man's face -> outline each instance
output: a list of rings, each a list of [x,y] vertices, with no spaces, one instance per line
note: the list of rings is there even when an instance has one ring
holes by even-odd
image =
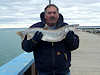
[[[52,6],[48,8],[47,7],[45,15],[46,23],[51,26],[55,25],[56,24],[59,17],[59,14],[56,8]]]

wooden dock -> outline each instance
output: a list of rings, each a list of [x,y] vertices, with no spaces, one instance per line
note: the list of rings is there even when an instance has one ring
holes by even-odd
[[[100,35],[96,35],[92,33],[84,32],[80,31],[76,31],[77,35],[78,34],[80,38],[80,44],[79,48],[75,51],[72,52],[72,60],[71,65],[72,63],[71,70],[71,75],[100,75]]]

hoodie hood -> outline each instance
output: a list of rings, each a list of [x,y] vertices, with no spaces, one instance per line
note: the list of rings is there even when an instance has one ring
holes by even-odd
[[[62,26],[63,22],[63,20],[64,20],[62,15],[60,13],[59,16],[56,26],[58,28]],[[43,11],[40,15],[41,21],[44,25],[45,23],[45,16],[44,18],[45,14]]]

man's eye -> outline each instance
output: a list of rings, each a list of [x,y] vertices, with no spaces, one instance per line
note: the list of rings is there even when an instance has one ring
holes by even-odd
[[[48,14],[53,14],[51,13],[55,14],[58,12],[48,12]]]
[[[51,14],[53,12],[48,12],[48,14]]]
[[[56,14],[56,12],[53,12],[53,14]]]

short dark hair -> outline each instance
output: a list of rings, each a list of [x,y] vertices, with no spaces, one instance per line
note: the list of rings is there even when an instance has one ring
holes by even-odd
[[[44,10],[45,13],[47,9],[48,8],[52,6],[56,8],[58,12],[59,12],[59,11],[58,7],[54,4],[50,4],[46,6]]]

